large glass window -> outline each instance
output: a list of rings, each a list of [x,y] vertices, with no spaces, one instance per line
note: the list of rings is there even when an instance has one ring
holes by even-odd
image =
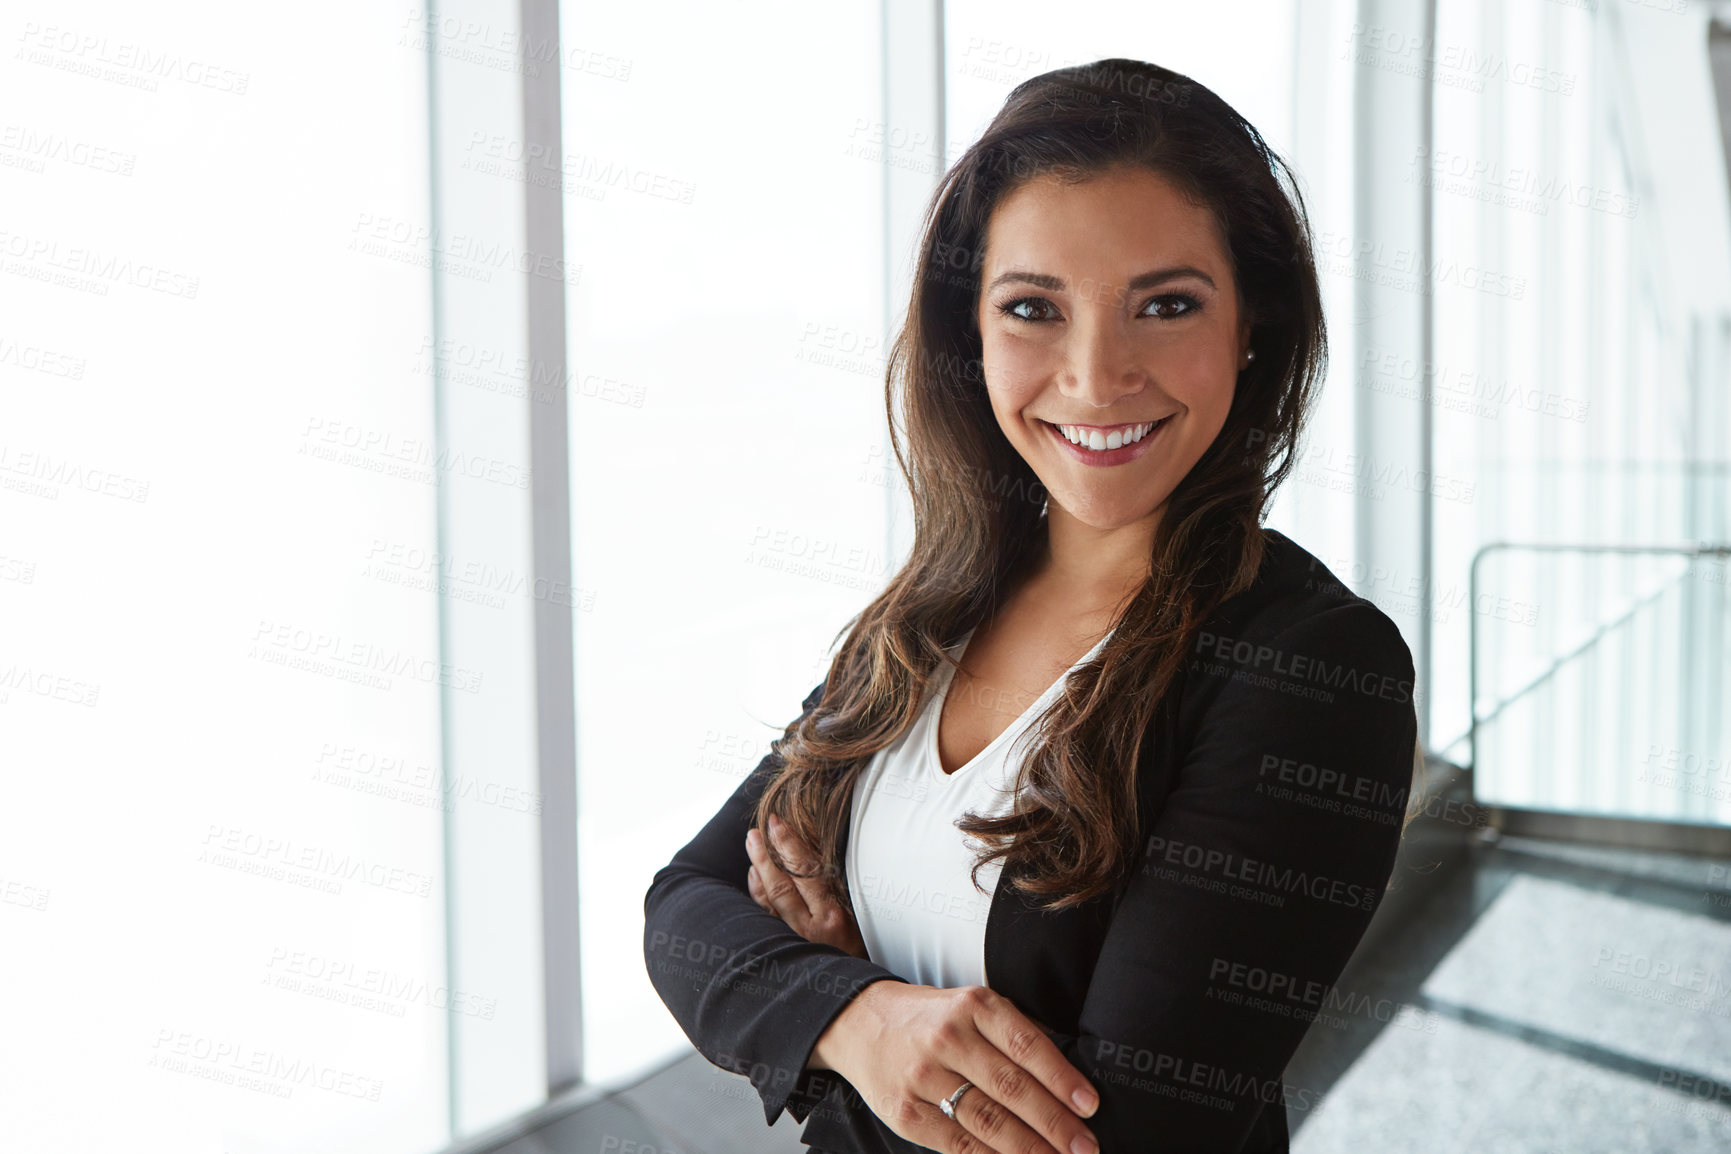
[[[7,992],[0,1060],[0,1145],[17,1150],[424,1152],[445,1140],[445,1036],[451,1006],[444,968],[437,611],[423,579],[435,519],[431,395],[417,361],[430,328],[426,270],[398,228],[427,218],[425,57],[400,46],[401,10],[320,2],[249,20],[205,5],[77,2],[7,8],[7,62],[0,77],[0,567],[0,984]]]
[[[1731,819],[1731,793],[1711,770],[1724,745],[1718,721],[1731,701],[1722,655],[1726,631],[1724,558],[1614,551],[1630,545],[1725,541],[1725,443],[1723,323],[1731,297],[1731,222],[1724,211],[1726,174],[1700,20],[1671,5],[1519,5],[1456,0],[1439,5],[1438,46],[1473,45],[1476,67],[1446,66],[1435,89],[1434,150],[1412,160],[1412,179],[1429,183],[1435,231],[1461,259],[1496,272],[1473,286],[1439,285],[1432,298],[1436,356],[1430,368],[1437,475],[1468,479],[1472,500],[1434,498],[1434,733],[1442,753],[1468,760],[1468,640],[1477,625],[1479,742],[1475,789],[1480,799],[1513,807],[1711,823]],[[1374,373],[1390,387],[1419,382],[1417,359],[1392,357]],[[1468,584],[1473,553],[1494,540],[1515,546],[1485,555],[1476,594]],[[1578,552],[1528,547],[1560,543],[1592,545]]]
[[[566,257],[582,274],[568,293],[575,583],[582,595],[575,616],[585,1077],[604,1081],[664,1060],[685,1040],[646,978],[641,954],[642,902],[653,873],[709,818],[762,756],[824,672],[833,635],[887,577],[883,383],[882,105],[877,4],[755,3],[747,20],[735,6],[681,5],[678,37],[657,7],[567,1],[560,11],[568,46],[629,65],[565,84]]]

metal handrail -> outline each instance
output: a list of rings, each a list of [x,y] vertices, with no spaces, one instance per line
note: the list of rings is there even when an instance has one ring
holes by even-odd
[[[1502,550],[1521,550],[1543,552],[1666,554],[1690,556],[1731,556],[1731,544],[1629,544],[1494,541],[1481,546],[1473,555],[1469,568],[1469,692],[1468,769],[1477,772],[1477,731],[1481,722],[1493,720],[1506,707],[1532,691],[1551,677],[1565,664],[1598,642],[1610,631],[1668,590],[1669,586],[1640,601],[1626,613],[1598,629],[1583,643],[1551,663],[1550,667],[1509,696],[1501,700],[1482,718],[1478,711],[1478,625],[1477,598],[1480,561],[1491,552]]]

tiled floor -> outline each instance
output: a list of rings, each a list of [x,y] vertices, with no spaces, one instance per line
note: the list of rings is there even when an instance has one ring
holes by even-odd
[[[1724,863],[1672,855],[1509,838],[1473,843],[1444,862],[1414,913],[1372,933],[1286,1073],[1294,1154],[1442,1154],[1469,1150],[1477,1154],[1720,1154],[1731,1149],[1731,885]],[[764,1128],[760,1103],[748,1083],[691,1054],[641,1083],[498,1146],[499,1154],[802,1154],[798,1124],[785,1115],[774,1129]]]
[[[1411,1007],[1379,1029],[1348,1028],[1345,1043],[1358,1051],[1308,1116],[1292,1115],[1295,1153],[1492,1151],[1501,1154],[1731,1151],[1731,899],[1722,868],[1702,859],[1504,838],[1498,844],[1471,846],[1468,864],[1447,881],[1392,948],[1383,949],[1351,978],[1364,989]],[[1340,1063],[1320,1045],[1316,1027],[1288,1072],[1288,1080],[1303,1085],[1314,1051]]]

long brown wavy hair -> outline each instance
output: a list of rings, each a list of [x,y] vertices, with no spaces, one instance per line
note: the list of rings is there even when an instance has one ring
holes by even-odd
[[[913,502],[914,538],[909,558],[881,593],[839,632],[846,637],[829,666],[821,702],[788,725],[773,747],[784,764],[764,789],[752,820],[761,829],[773,813],[818,853],[816,869],[801,872],[774,858],[790,875],[823,877],[843,909],[853,910],[837,852],[854,785],[871,756],[911,727],[951,644],[992,616],[1045,545],[1044,491],[1033,471],[1004,435],[988,400],[976,317],[987,222],[1000,200],[1026,180],[1048,174],[1075,183],[1127,163],[1155,171],[1212,212],[1225,239],[1257,357],[1239,376],[1224,428],[1170,497],[1153,542],[1151,575],[1125,606],[1102,653],[1069,674],[1063,690],[1034,723],[1039,739],[1020,771],[1014,812],[993,818],[970,813],[954,823],[982,843],[973,870],[1017,850],[1020,876],[1005,878],[1052,909],[1084,902],[1118,885],[1134,862],[1139,842],[1137,788],[1140,741],[1177,680],[1196,631],[1218,604],[1251,585],[1262,561],[1264,507],[1292,467],[1301,431],[1326,368],[1326,335],[1310,230],[1293,173],[1251,124],[1207,87],[1155,64],[1115,58],[1049,72],[1018,84],[985,132],[946,173],[927,206],[908,313],[891,349],[884,387],[892,446]],[[897,400],[905,417],[906,453],[897,426]]]

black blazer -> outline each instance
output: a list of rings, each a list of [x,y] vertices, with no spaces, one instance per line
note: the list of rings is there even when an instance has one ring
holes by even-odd
[[[1347,590],[1317,558],[1278,531],[1264,529],[1267,547],[1255,585],[1221,605],[1199,635],[1178,691],[1143,740],[1138,802],[1146,835],[1137,867],[1116,890],[1063,912],[1043,914],[1006,884],[1018,867],[1014,852],[1004,862],[984,929],[987,985],[1057,1032],[1062,1052],[1099,1090],[1101,1105],[1087,1122],[1107,1154],[1149,1151],[1288,1151],[1287,1107],[1313,1108],[1320,1088],[1282,1084],[1283,1071],[1316,1014],[1351,1008],[1351,993],[1332,988],[1365,931],[1392,872],[1413,772],[1417,724],[1412,657],[1395,623],[1377,607]],[[839,1073],[804,1069],[814,1042],[855,993],[874,980],[904,980],[881,965],[802,938],[747,893],[749,808],[782,762],[771,752],[705,826],[653,879],[645,898],[645,961],[652,984],[695,1046],[711,1063],[750,1078],[771,1125],[785,1108],[805,1124],[801,1141],[828,1154],[902,1154],[926,1149],[892,1133]],[[822,683],[801,703],[808,713],[821,701]]]

